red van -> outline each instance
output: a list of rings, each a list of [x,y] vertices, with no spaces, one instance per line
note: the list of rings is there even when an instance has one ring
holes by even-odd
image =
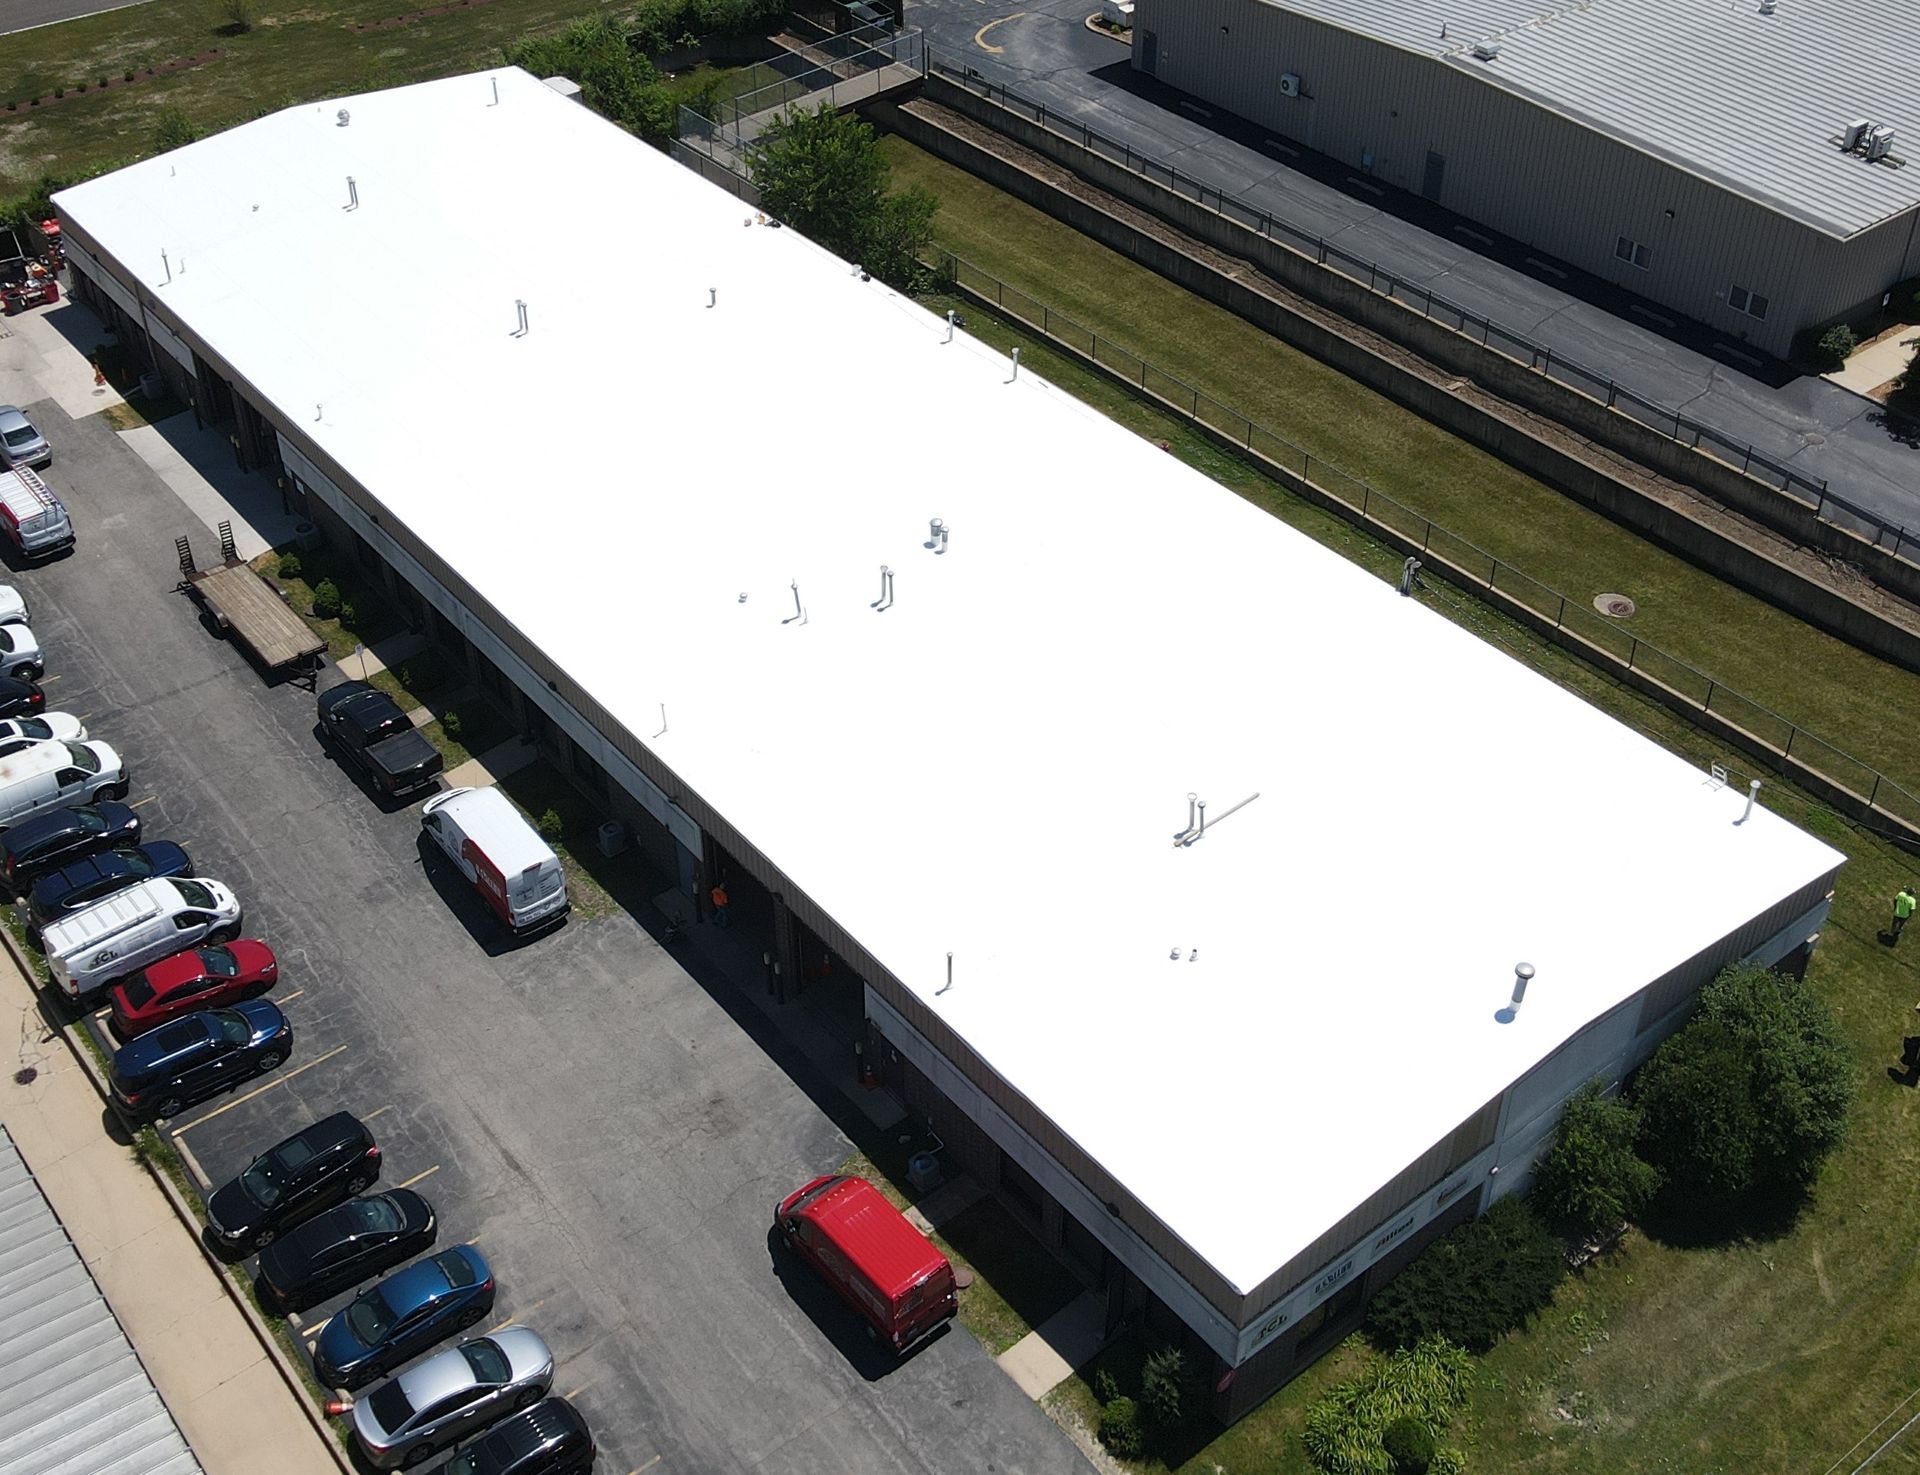
[[[940,1328],[957,1313],[954,1273],[947,1259],[865,1178],[842,1175],[820,1176],[779,1202],[774,1212],[775,1227],[785,1244],[807,1260],[896,1352],[902,1353]]]

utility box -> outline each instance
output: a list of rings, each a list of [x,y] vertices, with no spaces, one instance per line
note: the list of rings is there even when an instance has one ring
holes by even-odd
[[[615,857],[625,852],[631,844],[630,832],[621,821],[610,820],[599,825],[597,833],[597,843],[600,853],[607,858]]]

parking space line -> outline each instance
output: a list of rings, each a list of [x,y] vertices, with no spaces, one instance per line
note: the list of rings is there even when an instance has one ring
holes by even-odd
[[[137,809],[153,802],[157,796],[150,795],[133,803],[129,807],[133,809]]]
[[[49,676],[43,676],[40,680],[39,684],[43,687],[54,683],[61,679],[60,675],[57,674]]]
[[[176,1140],[175,1147],[193,1175],[203,1187],[210,1186],[211,1179],[198,1162],[196,1157],[183,1140]]]
[[[516,1315],[508,1318],[488,1329],[486,1334],[490,1335],[516,1323],[523,1318],[531,1315],[544,1305],[547,1298],[542,1298],[531,1305],[524,1308]]]
[[[177,1139],[185,1132],[201,1125],[266,1091],[322,1063],[343,1052],[347,1047],[343,1044],[292,1070],[276,1074],[273,1079],[247,1092],[228,1101],[218,1108],[181,1126],[171,1128],[171,1134]]]
[[[361,1120],[368,1122],[392,1110],[393,1106],[390,1104],[374,1110]]]
[[[284,1004],[292,1001],[302,996],[307,991],[303,988],[284,995],[276,995],[275,1002],[279,1004]]]
[[[570,1401],[579,1396],[582,1392],[586,1391],[594,1385],[590,1382],[587,1384],[580,1385],[561,1396],[566,1400]]]
[[[647,1462],[631,1471],[628,1475],[641,1475],[660,1462],[661,1454],[657,1454]]]
[[[332,1318],[328,1317],[321,1320],[299,1330],[299,1336],[305,1340],[313,1340]]]
[[[399,1189],[409,1188],[438,1171],[441,1165],[435,1165],[393,1187]]]

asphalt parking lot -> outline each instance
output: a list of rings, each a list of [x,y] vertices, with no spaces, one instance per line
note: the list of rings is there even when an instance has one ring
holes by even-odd
[[[557,1354],[556,1391],[576,1399],[601,1440],[600,1471],[1082,1472],[1081,1454],[957,1326],[897,1367],[882,1361],[828,1290],[770,1254],[768,1208],[783,1191],[843,1160],[850,1146],[827,1112],[837,1096],[722,983],[697,980],[630,915],[580,920],[520,948],[491,948],[474,897],[441,891],[423,868],[415,806],[383,809],[319,743],[309,691],[267,681],[176,592],[175,536],[190,535],[205,560],[214,539],[96,416],[73,422],[48,400],[29,409],[57,450],[47,478],[71,507],[80,539],[72,557],[1,576],[27,592],[49,657],[48,706],[74,712],[125,755],[146,834],[186,844],[199,871],[232,885],[247,912],[242,934],[267,939],[282,962],[278,998],[296,1031],[292,1059],[275,1074],[190,1109],[168,1127],[215,1186],[288,1132],[341,1107],[367,1118],[383,1150],[383,1188],[409,1183],[435,1204],[441,1245],[476,1242],[501,1283],[494,1321],[517,1320],[542,1332]],[[316,1328],[345,1295],[297,1318]]]

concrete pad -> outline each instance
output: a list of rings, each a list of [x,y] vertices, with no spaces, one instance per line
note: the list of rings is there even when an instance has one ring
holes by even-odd
[[[446,781],[452,787],[485,787],[533,763],[539,756],[537,748],[522,738],[517,737],[491,749],[446,773]]]
[[[96,386],[90,355],[95,345],[118,341],[95,314],[83,304],[64,297],[60,301],[0,321],[0,403],[28,404],[50,398],[72,418],[81,418],[124,400],[111,386]]]
[[[1869,343],[1856,349],[1842,368],[1821,376],[1830,382],[1863,396],[1899,377],[1906,369],[1920,341],[1920,327],[1904,325],[1888,331]]]
[[[155,1209],[168,1214],[167,1224],[174,1221],[142,1169],[136,1174],[122,1171],[133,1164],[128,1150],[105,1137],[96,1118],[96,1139],[88,1148],[43,1165],[35,1164],[35,1174],[49,1198],[61,1204],[69,1235],[87,1263],[96,1270],[123,1247],[140,1238],[157,1221]]]
[[[997,1363],[1031,1399],[1038,1400],[1096,1355],[1105,1341],[1105,1292],[1087,1291],[999,1356]]]
[[[936,1229],[959,1216],[985,1196],[986,1189],[968,1174],[962,1173],[933,1189],[914,1206],[931,1228]]]
[[[272,1367],[250,1329],[236,1316],[215,1316],[209,1304],[206,1315],[155,1328],[142,1328],[136,1342],[144,1362],[169,1368],[169,1396],[185,1409],[258,1366],[279,1382],[278,1372]],[[199,1440],[188,1430],[189,1441],[198,1448]]]
[[[245,1472],[254,1475],[269,1467],[274,1475],[339,1475],[339,1468],[303,1422],[297,1438],[279,1415],[289,1396],[278,1375],[263,1359],[237,1373],[175,1410],[183,1431],[209,1475]],[[272,1451],[263,1464],[262,1453]]]
[[[223,519],[232,523],[238,555],[246,560],[293,540],[302,520],[291,512],[273,478],[264,472],[245,472],[238,467],[226,429],[196,426],[191,415],[182,413],[154,424],[122,431],[123,440],[212,532]],[[202,566],[212,561],[209,550],[195,549]]]

